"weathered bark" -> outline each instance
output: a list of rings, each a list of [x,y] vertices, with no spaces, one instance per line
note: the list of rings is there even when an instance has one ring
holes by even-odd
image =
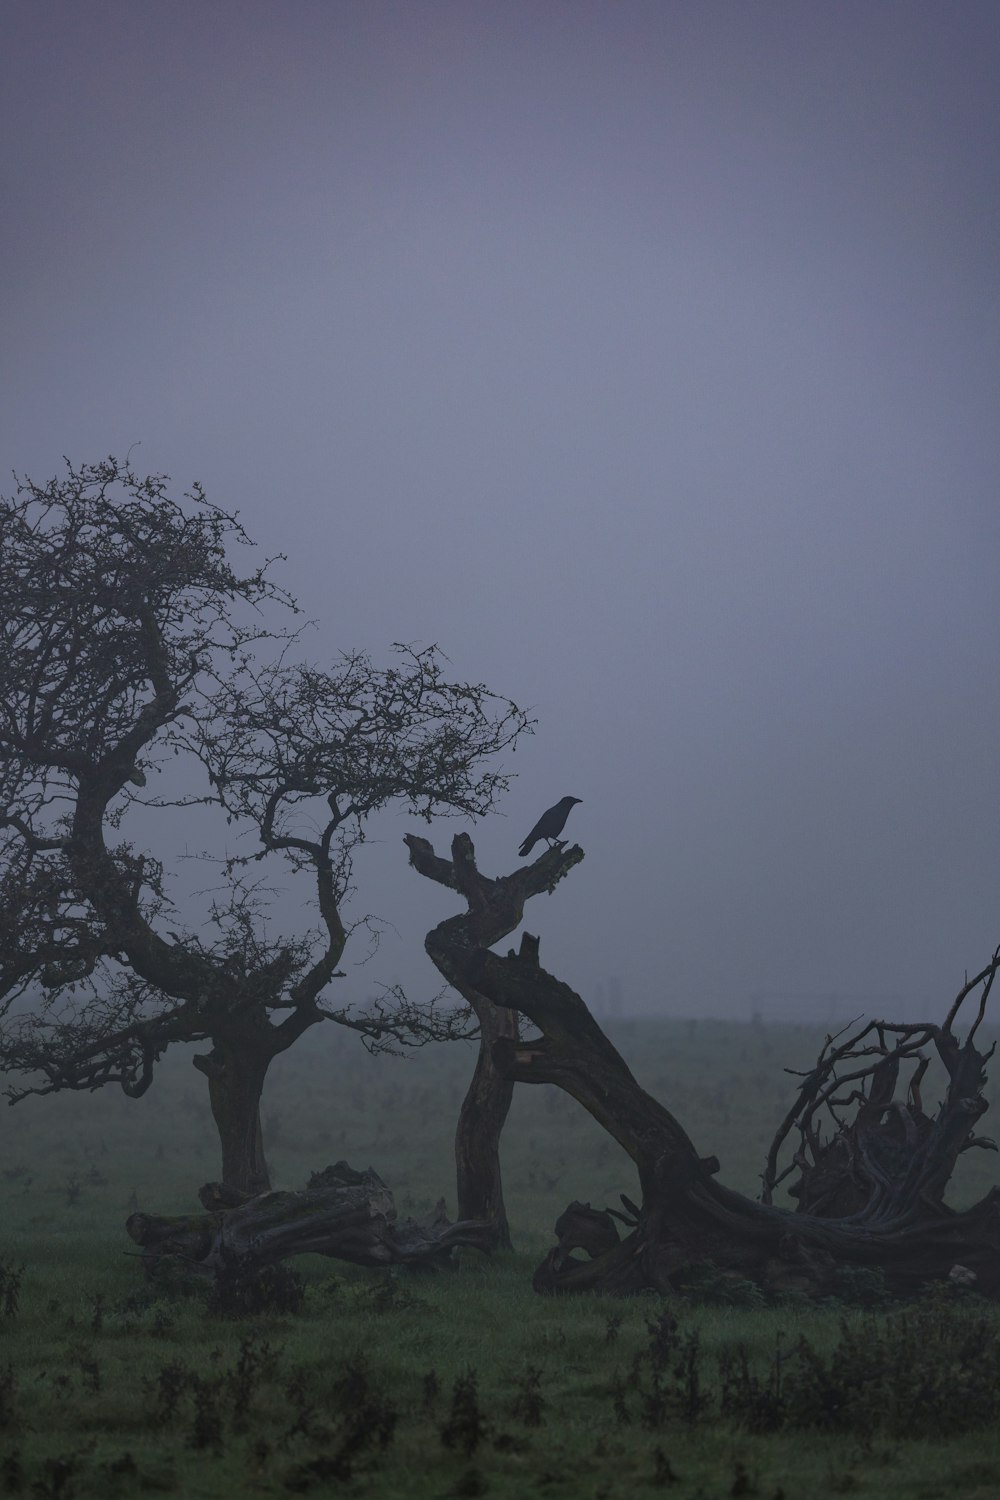
[[[372,1169],[359,1173],[343,1161],[312,1176],[305,1191],[262,1193],[234,1206],[199,1215],[169,1217],[135,1213],[126,1222],[127,1233],[142,1249],[148,1273],[165,1257],[178,1257],[200,1271],[218,1274],[253,1271],[300,1253],[318,1253],[368,1267],[409,1264],[441,1267],[447,1265],[456,1246],[489,1250],[493,1237],[491,1224],[447,1221],[442,1202],[431,1216],[398,1220],[390,1189]],[[210,1183],[203,1191],[203,1201],[232,1202],[232,1192]]]
[[[612,1219],[601,1223],[596,1255],[583,1262],[571,1253],[580,1244],[580,1213],[570,1215],[569,1229],[536,1273],[534,1283],[539,1291],[670,1289],[692,1263],[704,1261],[770,1286],[823,1292],[839,1264],[880,1267],[899,1288],[946,1277],[957,1263],[975,1273],[979,1290],[1000,1296],[1000,1195],[995,1191],[965,1214],[953,1213],[941,1201],[949,1152],[940,1150],[927,1154],[923,1169],[905,1177],[905,1190],[880,1200],[876,1213],[832,1219],[753,1202],[712,1180],[719,1162],[701,1158],[677,1119],[640,1087],[579,996],[538,965],[538,940],[525,933],[519,951],[502,958],[485,947],[454,940],[455,927],[445,921],[427,939],[428,952],[441,953],[462,982],[501,1007],[522,1012],[540,1029],[540,1039],[519,1043],[503,1038],[492,1049],[499,1073],[516,1082],[556,1084],[574,1096],[623,1147],[637,1165],[643,1200],[625,1239],[611,1245]],[[984,1104],[960,1090],[981,1087],[981,1075],[967,1052],[956,1063],[954,1109],[943,1124],[940,1140],[965,1139]],[[502,881],[474,884],[467,868],[475,863],[470,840],[461,835],[453,847],[455,867],[464,866],[463,883],[485,904]],[[1000,963],[997,956],[978,981],[987,984]],[[501,935],[499,902],[494,911],[493,942]]]
[[[494,1045],[501,1041],[516,1042],[520,1036],[517,1011],[498,1007],[466,980],[461,964],[452,960],[453,951],[466,952],[492,944],[520,922],[527,898],[552,887],[584,854],[578,847],[564,852],[561,844],[505,880],[489,881],[477,871],[467,835],[455,839],[452,862],[438,858],[427,840],[407,834],[410,863],[424,875],[461,893],[467,899],[468,912],[450,919],[428,936],[424,947],[445,978],[469,1004],[479,1021],[480,1043],[476,1067],[460,1111],[455,1140],[458,1210],[460,1218],[493,1222],[495,1249],[511,1249],[511,1239],[503,1196],[499,1147],[513,1092],[513,1081],[499,1074],[493,1056]]]

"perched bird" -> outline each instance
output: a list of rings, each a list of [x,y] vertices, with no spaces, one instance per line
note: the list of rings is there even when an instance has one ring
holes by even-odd
[[[570,796],[566,796],[544,813],[533,828],[519,850],[520,857],[526,857],[539,839],[545,838],[550,844],[557,839],[562,831],[572,807],[583,799]]]

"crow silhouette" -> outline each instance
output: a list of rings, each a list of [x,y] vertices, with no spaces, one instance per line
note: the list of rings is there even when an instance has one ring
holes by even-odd
[[[562,831],[572,807],[583,799],[565,795],[558,803],[551,807],[542,815],[529,834],[519,850],[520,857],[527,857],[536,842],[543,838],[551,843],[556,840]]]

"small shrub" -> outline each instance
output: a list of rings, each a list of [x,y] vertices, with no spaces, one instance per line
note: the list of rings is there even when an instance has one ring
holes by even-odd
[[[338,1300],[343,1296],[349,1285],[345,1277],[336,1273],[324,1277],[320,1282],[310,1285],[307,1296],[311,1299],[320,1299],[324,1304]]]
[[[197,1450],[212,1449],[221,1450],[224,1427],[224,1415],[221,1403],[218,1383],[193,1377],[194,1411],[188,1437],[188,1445]]]
[[[543,1425],[546,1402],[540,1390],[541,1368],[528,1364],[520,1376],[515,1379],[516,1394],[511,1407],[512,1414],[517,1417],[528,1427],[537,1427]]]
[[[72,1481],[79,1471],[80,1463],[79,1457],[73,1453],[46,1459],[42,1464],[38,1475],[32,1487],[32,1493],[39,1500],[67,1500],[72,1493]]]
[[[628,1406],[627,1395],[627,1385],[623,1379],[620,1371],[616,1370],[612,1383],[611,1389],[612,1403],[615,1420],[618,1425],[625,1426],[629,1425],[631,1421],[631,1414]]]
[[[677,1319],[668,1311],[663,1311],[657,1318],[647,1320],[646,1328],[649,1338],[646,1354],[655,1369],[662,1369],[678,1345],[679,1333],[679,1325]]]
[[[313,1436],[317,1409],[309,1389],[308,1373],[304,1367],[294,1367],[287,1374],[285,1380],[285,1392],[289,1403],[295,1413],[295,1420],[288,1426],[281,1440],[283,1446],[287,1446],[291,1439],[300,1434],[308,1438]]]
[[[150,1333],[153,1337],[163,1338],[174,1330],[173,1302],[160,1296],[156,1290],[149,1288],[130,1297],[118,1300],[102,1313],[101,1329],[106,1333],[134,1335],[139,1330]]]
[[[209,1312],[224,1317],[250,1317],[265,1314],[283,1315],[299,1313],[305,1298],[305,1285],[301,1276],[290,1267],[278,1262],[263,1267],[234,1266],[218,1272],[208,1297]]]
[[[136,1481],[139,1477],[139,1469],[131,1452],[126,1450],[117,1457],[104,1465],[104,1471],[108,1478],[113,1484],[119,1480],[129,1483]]]
[[[424,1410],[429,1412],[434,1410],[440,1391],[440,1381],[436,1371],[432,1369],[425,1373],[422,1379],[422,1403]]]
[[[328,1454],[324,1453],[310,1460],[298,1463],[288,1470],[284,1479],[284,1488],[289,1493],[303,1493],[319,1484],[326,1484],[331,1481],[345,1481],[352,1477],[351,1465],[337,1454]]]
[[[450,1493],[458,1500],[474,1500],[478,1497],[486,1494],[489,1489],[488,1482],[483,1474],[477,1468],[470,1468],[458,1479]]]
[[[458,1449],[467,1458],[471,1456],[487,1433],[487,1424],[479,1407],[478,1392],[478,1379],[476,1370],[470,1367],[463,1376],[457,1378],[454,1386],[449,1417],[440,1429],[441,1442],[447,1447]]]
[[[703,1416],[711,1404],[710,1394],[703,1389],[701,1378],[701,1347],[699,1334],[695,1330],[682,1338],[674,1372],[675,1392],[674,1400],[675,1408],[684,1421],[693,1424]]]
[[[858,1266],[838,1265],[831,1276],[830,1291],[833,1298],[849,1306],[870,1309],[885,1308],[895,1300],[889,1288],[884,1271],[879,1268]]]
[[[206,1302],[210,1296],[211,1283],[204,1273],[193,1270],[190,1264],[179,1257],[165,1255],[150,1264],[149,1280],[142,1287],[116,1305],[116,1312],[128,1314],[143,1311],[154,1303],[193,1300]]]
[[[276,1350],[265,1339],[258,1342],[251,1336],[241,1341],[235,1364],[222,1378],[225,1389],[233,1408],[233,1413],[238,1422],[245,1422],[253,1402],[262,1384],[274,1378],[279,1364],[280,1351]]]
[[[16,1401],[17,1389],[17,1379],[12,1365],[8,1363],[5,1369],[0,1369],[0,1429],[14,1429],[17,1425]]]
[[[169,1423],[176,1415],[183,1396],[192,1389],[196,1378],[193,1371],[181,1361],[172,1361],[162,1366],[155,1378],[144,1382],[144,1389],[152,1408],[152,1422],[162,1425]]]
[[[346,1362],[334,1384],[331,1394],[337,1414],[336,1430],[324,1434],[326,1448],[313,1459],[296,1464],[285,1475],[285,1489],[298,1493],[329,1481],[346,1481],[352,1478],[359,1458],[373,1447],[385,1448],[393,1440],[399,1414],[376,1386],[370,1369],[362,1354],[356,1354]]]
[[[20,1451],[15,1449],[7,1453],[0,1462],[0,1482],[5,1492],[13,1494],[18,1493],[22,1490],[24,1483],[24,1470]]]
[[[633,1420],[633,1410],[629,1404],[630,1393],[635,1399],[635,1415],[643,1426],[655,1431],[676,1416],[692,1425],[700,1420],[712,1405],[711,1395],[704,1387],[702,1376],[703,1355],[698,1331],[682,1333],[677,1320],[670,1311],[664,1311],[657,1318],[647,1321],[648,1344],[635,1358],[626,1380],[617,1371],[611,1389],[615,1420],[624,1426]]]
[[[669,1396],[664,1384],[662,1370],[654,1366],[647,1381],[643,1384],[637,1381],[637,1389],[639,1401],[639,1419],[642,1425],[651,1430],[657,1430],[666,1424],[669,1410]]]
[[[679,1477],[674,1470],[671,1461],[662,1448],[658,1447],[654,1450],[654,1470],[651,1483],[658,1486],[669,1486],[678,1482]]]
[[[6,1318],[14,1318],[18,1311],[21,1284],[25,1267],[15,1265],[14,1261],[0,1258],[0,1315]]]
[[[615,1313],[608,1316],[605,1326],[605,1335],[604,1342],[609,1345],[617,1341],[623,1321],[623,1315],[620,1313]]]
[[[784,1424],[785,1416],[781,1382],[782,1357],[780,1336],[775,1356],[765,1375],[759,1376],[751,1368],[746,1346],[740,1344],[719,1354],[720,1381],[721,1385],[720,1410],[723,1415],[733,1417],[752,1434],[774,1432]]]
[[[755,1282],[719,1267],[710,1261],[690,1265],[675,1277],[676,1290],[689,1302],[700,1306],[741,1308],[752,1310],[767,1306],[769,1300],[765,1291]]]
[[[104,1292],[98,1291],[93,1295],[92,1304],[91,1331],[96,1335],[101,1332],[104,1318],[106,1301]]]
[[[746,1350],[726,1351],[720,1358],[723,1412],[755,1431],[773,1431],[785,1427],[847,1432],[868,1440],[876,1430],[903,1438],[919,1431],[924,1437],[948,1437],[994,1424],[1000,1415],[1000,1325],[993,1310],[980,1310],[976,1303],[926,1301],[880,1318],[870,1315],[857,1322],[841,1321],[839,1342],[826,1354],[805,1337],[786,1353],[779,1346],[764,1377],[751,1370]]]
[[[206,1376],[180,1361],[170,1361],[160,1368],[153,1379],[143,1382],[151,1423],[163,1426],[186,1417],[188,1421],[188,1445],[196,1450],[221,1449],[227,1430],[238,1433],[247,1430],[253,1411],[253,1404],[264,1384],[275,1377],[281,1354],[266,1341],[249,1337],[242,1340],[235,1360],[229,1368],[220,1366],[221,1351],[212,1351],[207,1358],[217,1367],[212,1374]]]
[[[728,1494],[734,1497],[757,1494],[757,1485],[744,1463],[738,1459],[734,1461],[733,1481]]]
[[[166,1308],[161,1304],[154,1304],[149,1324],[149,1330],[152,1336],[158,1338],[163,1338],[172,1333],[175,1325]]]
[[[427,1304],[407,1287],[397,1275],[390,1271],[373,1281],[360,1284],[354,1288],[355,1303],[367,1311],[382,1315],[427,1308]]]

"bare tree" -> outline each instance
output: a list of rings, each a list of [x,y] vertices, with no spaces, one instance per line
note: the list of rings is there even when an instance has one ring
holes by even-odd
[[[492,1060],[498,1076],[516,1083],[553,1083],[568,1092],[615,1138],[636,1164],[643,1198],[639,1206],[623,1198],[625,1213],[572,1203],[556,1224],[559,1242],[534,1274],[538,1291],[669,1291],[694,1263],[710,1261],[720,1269],[776,1288],[827,1291],[838,1266],[877,1267],[899,1289],[946,1277],[957,1269],[988,1295],[1000,1296],[1000,1191],[994,1189],[974,1207],[959,1213],[944,1204],[944,1190],[960,1152],[986,1143],[973,1129],[987,1106],[982,1094],[987,1057],[974,1046],[1000,959],[1000,953],[960,990],[942,1026],[878,1023],[825,1050],[781,1128],[765,1174],[765,1202],[754,1202],[716,1182],[719,1160],[700,1154],[678,1120],[640,1086],[577,993],[540,967],[538,939],[524,933],[519,950],[502,957],[490,948],[520,920],[520,906],[510,899],[512,885],[535,872],[536,889],[551,889],[584,855],[577,847],[547,851],[533,866],[494,880],[479,874],[469,836],[461,834],[453,841],[451,861],[439,859],[424,841],[410,841],[412,861],[421,873],[461,893],[469,910],[444,921],[427,937],[427,948],[448,978],[501,1009],[527,1017],[539,1031],[533,1038],[502,1037],[492,1044]],[[796,1125],[801,1133],[796,1163],[802,1172],[799,1212],[766,1201],[783,1173],[777,1162],[785,1139]],[[935,1118],[925,1116],[918,1096],[926,1049],[935,1046],[950,1083]],[[832,1105],[835,1112],[857,1106],[856,1125],[840,1118],[833,1149],[818,1138],[817,1111]],[[899,1068],[907,1058],[916,1062],[907,1100],[892,1099]],[[956,1033],[957,1017],[975,995],[975,1013],[963,1040]],[[621,1239],[616,1220],[629,1228]]]
[[[362,1012],[327,1000],[351,931],[343,910],[351,889],[351,857],[371,816],[394,801],[428,819],[435,814],[484,815],[508,783],[495,758],[531,726],[517,706],[480,685],[450,682],[438,649],[399,647],[385,669],[358,651],[321,667],[306,662],[293,599],[272,580],[273,559],[240,573],[231,556],[250,544],[237,518],[209,503],[198,485],[175,501],[163,476],[140,478],[125,461],[78,466],[43,486],[22,479],[0,510],[0,990],[7,1014],[0,1039],[0,1066],[29,1075],[11,1096],[116,1084],[136,1096],[149,1086],[157,1060],[174,1041],[211,1043],[194,1064],[205,1074],[222,1148],[222,1176],[227,1187],[251,1194],[269,1185],[260,1132],[260,1095],[270,1061],[321,1019],[352,1027],[372,1047],[454,1034],[457,1016],[392,995]],[[162,864],[120,835],[135,803],[168,817],[178,804],[214,806],[234,825],[218,858],[217,893],[188,920],[175,908]],[[316,917],[312,931],[272,935],[260,862],[277,860],[300,883]],[[204,778],[196,793],[177,792],[176,757]]]

